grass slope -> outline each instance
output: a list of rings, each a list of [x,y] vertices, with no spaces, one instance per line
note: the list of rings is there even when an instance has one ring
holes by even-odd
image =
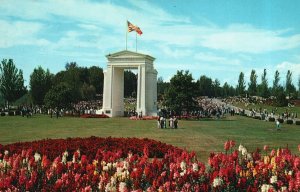
[[[87,137],[91,136],[108,137],[127,137],[150,138],[157,140],[196,152],[198,156],[202,161],[206,161],[210,152],[217,151],[223,151],[223,144],[228,138],[236,141],[237,145],[241,143],[249,149],[262,148],[264,144],[273,147],[284,147],[288,146],[294,153],[298,153],[297,145],[300,144],[300,126],[283,124],[281,131],[275,131],[275,123],[267,122],[239,116],[229,117],[229,116],[222,120],[211,120],[189,121],[179,120],[179,129],[158,129],[156,120],[130,120],[126,118],[92,119],[75,118],[65,117],[57,119],[42,115],[38,115],[31,118],[16,116],[18,117],[0,117],[0,144],[6,144],[21,141],[29,141],[47,138]]]

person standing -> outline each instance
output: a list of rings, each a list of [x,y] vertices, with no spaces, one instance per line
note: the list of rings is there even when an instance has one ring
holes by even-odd
[[[276,125],[276,130],[280,130],[280,123],[278,119],[277,118]]]

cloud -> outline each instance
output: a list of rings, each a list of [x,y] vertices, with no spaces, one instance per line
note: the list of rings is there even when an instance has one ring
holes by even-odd
[[[217,65],[225,65],[223,64],[237,66],[241,64],[241,61],[238,59],[231,59],[224,57],[213,54],[215,53],[209,52],[202,52],[194,55],[194,57],[196,60],[211,63],[215,63]]]
[[[283,62],[277,65],[276,66],[275,68],[280,72],[282,71],[287,72],[287,70],[290,70],[294,75],[295,76],[300,75],[300,63],[293,63],[286,61]]]
[[[31,45],[44,46],[49,44],[49,41],[43,38],[38,38],[38,34],[39,34],[43,27],[43,24],[35,22],[22,22],[24,21],[9,22],[4,20],[0,20],[0,27],[1,25],[0,32],[0,48],[6,48],[11,47],[17,45]]]
[[[273,31],[262,29],[256,28],[250,25],[233,24],[222,30],[218,30],[211,34],[204,37],[203,40],[204,40],[201,44],[206,47],[213,49],[222,50],[232,52],[255,53],[264,53],[268,52],[273,51],[285,50],[300,47],[300,34],[288,36],[283,33],[288,30],[277,31]]]
[[[183,48],[170,48],[170,46],[162,45],[157,46],[159,47],[159,48],[165,56],[170,57],[175,59],[180,58],[182,58],[190,56],[193,52],[192,50]]]

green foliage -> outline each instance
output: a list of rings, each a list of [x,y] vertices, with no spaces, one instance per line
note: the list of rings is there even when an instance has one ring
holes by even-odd
[[[170,85],[166,93],[166,99],[165,97],[166,106],[170,107],[170,109],[175,111],[178,115],[179,114],[183,111],[187,111],[188,112],[195,109],[196,105],[195,97],[197,96],[196,91],[196,85],[193,81],[193,78],[191,74],[187,71],[183,72],[181,69],[181,71],[177,71],[177,74],[172,77],[170,81]]]
[[[294,85],[292,83],[292,72],[289,70],[288,69],[286,76],[286,85],[285,89],[286,93],[289,97],[294,97],[298,94],[296,94],[296,89]]]
[[[244,78],[244,74],[242,71],[239,76],[237,88],[236,87],[237,94],[241,96],[245,95],[245,90],[246,86],[245,83],[246,85]]]
[[[257,94],[257,76],[255,70],[252,70],[251,72],[250,79],[250,83],[248,85],[248,92],[250,96],[256,96]]]
[[[39,67],[34,69],[34,70],[30,76],[30,91],[32,100],[34,104],[40,105],[44,104],[44,99],[46,94],[50,89],[52,85],[53,73],[52,75],[48,69],[45,71],[40,65]]]
[[[278,90],[278,95],[276,95],[276,101],[275,105],[279,107],[287,106],[288,104],[288,99],[287,101],[286,96],[284,92],[283,88],[282,88]]]
[[[263,97],[264,98],[268,98],[270,94],[269,93],[268,82],[266,77],[267,73],[265,68],[263,74],[261,78],[261,83],[258,88],[259,92],[259,96]]]
[[[82,99],[85,100],[91,100],[95,99],[96,92],[96,88],[92,85],[89,85],[86,83],[85,82],[81,88]]]
[[[280,85],[279,84],[280,79],[280,75],[277,69],[274,75],[274,78],[272,90],[272,95],[274,96],[279,94]]]
[[[159,77],[157,81],[157,93],[158,99],[163,99],[163,97],[166,91],[169,87],[170,83],[166,82],[164,82],[162,77]]]
[[[198,90],[198,95],[201,96],[205,96],[212,97],[213,95],[213,83],[212,79],[204,75],[202,75],[197,82]]]
[[[103,92],[103,72],[102,68],[97,67],[93,66],[89,68],[85,67],[79,67],[76,62],[69,62],[71,63],[67,63],[65,67],[66,69],[65,71],[61,71],[56,74],[53,81],[55,86],[61,82],[64,82],[68,84],[71,89],[71,94],[74,102],[76,102],[83,99],[83,100],[90,99],[94,99],[96,94],[102,94]],[[89,95],[91,96],[86,95],[87,92],[94,95]]]
[[[68,84],[64,82],[63,82],[56,85],[49,90],[46,95],[44,100],[46,107],[51,108],[57,108],[59,109],[66,108],[70,107],[71,104],[74,99],[73,99],[71,94],[72,92],[72,90]]]
[[[101,94],[103,93],[103,83],[104,79],[103,70],[102,68],[95,66],[93,66],[88,69],[88,77],[89,81],[88,83],[93,86],[95,87],[95,89],[96,93]]]
[[[131,97],[129,96],[136,97],[137,89],[137,78],[138,78],[136,74],[135,75],[132,71],[126,70],[124,72],[124,96],[127,97]]]
[[[25,86],[24,85],[23,73],[22,70],[18,70],[15,65],[12,59],[6,60],[8,59],[3,59],[0,66],[0,94],[1,92],[3,98],[9,103],[16,101],[16,100],[24,95],[27,91]]]

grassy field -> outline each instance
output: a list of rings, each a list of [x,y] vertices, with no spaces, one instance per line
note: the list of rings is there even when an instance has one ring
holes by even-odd
[[[57,119],[42,115],[38,115],[31,118],[21,117],[0,117],[0,144],[6,144],[21,141],[29,141],[47,138],[87,137],[91,136],[108,137],[126,137],[149,138],[157,140],[196,152],[200,160],[206,161],[210,152],[217,151],[223,151],[223,143],[228,139],[232,139],[236,141],[237,145],[241,143],[249,149],[262,148],[264,144],[273,147],[284,147],[288,146],[294,153],[299,153],[297,147],[300,142],[300,126],[283,124],[281,131],[276,131],[274,122],[267,122],[239,116],[227,117],[221,120],[215,120],[209,119],[197,121],[179,121],[179,129],[158,129],[156,120],[130,120],[127,118],[91,119],[65,117]]]

